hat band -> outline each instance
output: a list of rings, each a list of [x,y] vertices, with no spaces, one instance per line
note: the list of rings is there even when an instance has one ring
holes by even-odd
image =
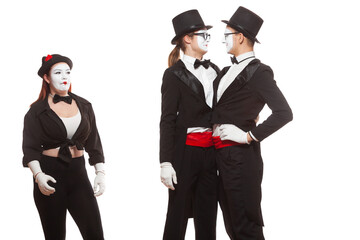
[[[185,29],[182,30],[175,34],[178,36],[180,36],[184,34],[189,33],[195,30],[203,28],[205,28],[207,27],[203,24],[199,24],[201,25],[194,25],[190,26]]]
[[[233,23],[231,22],[226,23],[231,26],[245,35],[245,36],[253,41],[255,41],[259,43],[259,42],[254,35],[255,34],[252,34],[245,29],[241,26]]]
[[[199,30],[203,28],[206,28],[207,30],[212,28],[212,26],[211,25],[197,24],[198,25],[193,25],[189,26],[185,29],[183,29],[180,31],[175,31],[176,36],[172,39],[171,43],[174,44],[176,44],[176,41],[183,36],[192,32]]]

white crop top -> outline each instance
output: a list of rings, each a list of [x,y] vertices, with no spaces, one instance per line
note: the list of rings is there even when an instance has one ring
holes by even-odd
[[[72,138],[80,124],[81,120],[81,115],[79,110],[78,112],[75,116],[67,118],[61,117],[60,118],[63,122],[65,126],[67,133],[67,138],[70,139]]]

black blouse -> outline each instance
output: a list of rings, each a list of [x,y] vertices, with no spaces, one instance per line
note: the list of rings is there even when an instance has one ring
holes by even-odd
[[[71,162],[71,154],[68,146],[75,146],[79,151],[84,149],[89,155],[89,162],[91,166],[97,163],[104,162],[104,157],[100,137],[96,125],[95,116],[90,102],[74,94],[69,92],[69,96],[70,94],[76,102],[81,114],[81,120],[80,125],[71,139],[67,139],[67,132],[65,126],[59,117],[50,107],[48,103],[48,96],[43,100],[34,103],[25,116],[24,120],[23,141],[23,166],[26,167],[29,162],[35,160],[40,160],[43,150],[45,150],[60,147],[58,157],[65,162]]]

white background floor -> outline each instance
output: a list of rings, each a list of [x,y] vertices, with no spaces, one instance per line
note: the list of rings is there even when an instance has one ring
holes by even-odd
[[[93,104],[106,157],[107,191],[98,199],[106,238],[111,240],[128,239],[161,239],[167,206],[167,192],[160,182],[158,155],[160,104],[160,88],[163,71],[167,68],[167,58],[173,46],[169,43],[174,35],[171,19],[181,12],[195,8],[199,10],[205,22],[214,26],[210,31],[212,38],[206,58],[210,58],[222,68],[231,63],[221,42],[225,26],[220,20],[228,20],[240,5],[247,7],[262,17],[265,21],[258,37],[261,43],[255,47],[256,56],[273,68],[278,85],[286,97],[294,113],[294,120],[262,143],[262,153],[264,161],[263,200],[262,204],[265,223],[264,233],[267,240],[319,240],[360,239],[358,228],[358,218],[360,214],[359,173],[359,67],[359,9],[355,1],[309,1],[262,0],[194,1],[108,1],[81,1],[17,0],[0,2],[1,39],[0,44],[1,114],[0,121],[1,145],[0,176],[2,188],[0,201],[1,239],[43,239],[42,229],[32,195],[32,177],[29,169],[22,168],[22,138],[23,118],[30,104],[37,98],[42,83],[36,72],[41,64],[41,57],[48,54],[57,53],[70,57],[74,63],[72,74],[73,92],[90,100]],[[81,239],[78,229],[69,215],[67,239]],[[227,239],[219,209],[218,230],[218,240]],[[193,226],[190,220],[186,240],[194,239]],[[94,179],[94,169],[88,165],[90,181]],[[260,123],[270,112],[266,108],[261,115]]]

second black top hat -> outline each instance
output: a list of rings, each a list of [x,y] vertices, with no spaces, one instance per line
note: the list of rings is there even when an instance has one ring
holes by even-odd
[[[176,36],[172,39],[171,43],[176,45],[176,42],[179,38],[188,33],[196,31],[203,28],[209,29],[213,27],[209,25],[205,25],[199,13],[196,9],[194,9],[182,13],[173,18],[172,23],[173,21],[173,25],[175,32]]]
[[[236,30],[244,34],[247,38],[251,39],[251,40],[259,43],[259,42],[256,37],[263,23],[263,19],[251,11],[243,7],[239,7],[237,10],[230,19],[229,21],[225,20],[221,20],[225,23]]]

